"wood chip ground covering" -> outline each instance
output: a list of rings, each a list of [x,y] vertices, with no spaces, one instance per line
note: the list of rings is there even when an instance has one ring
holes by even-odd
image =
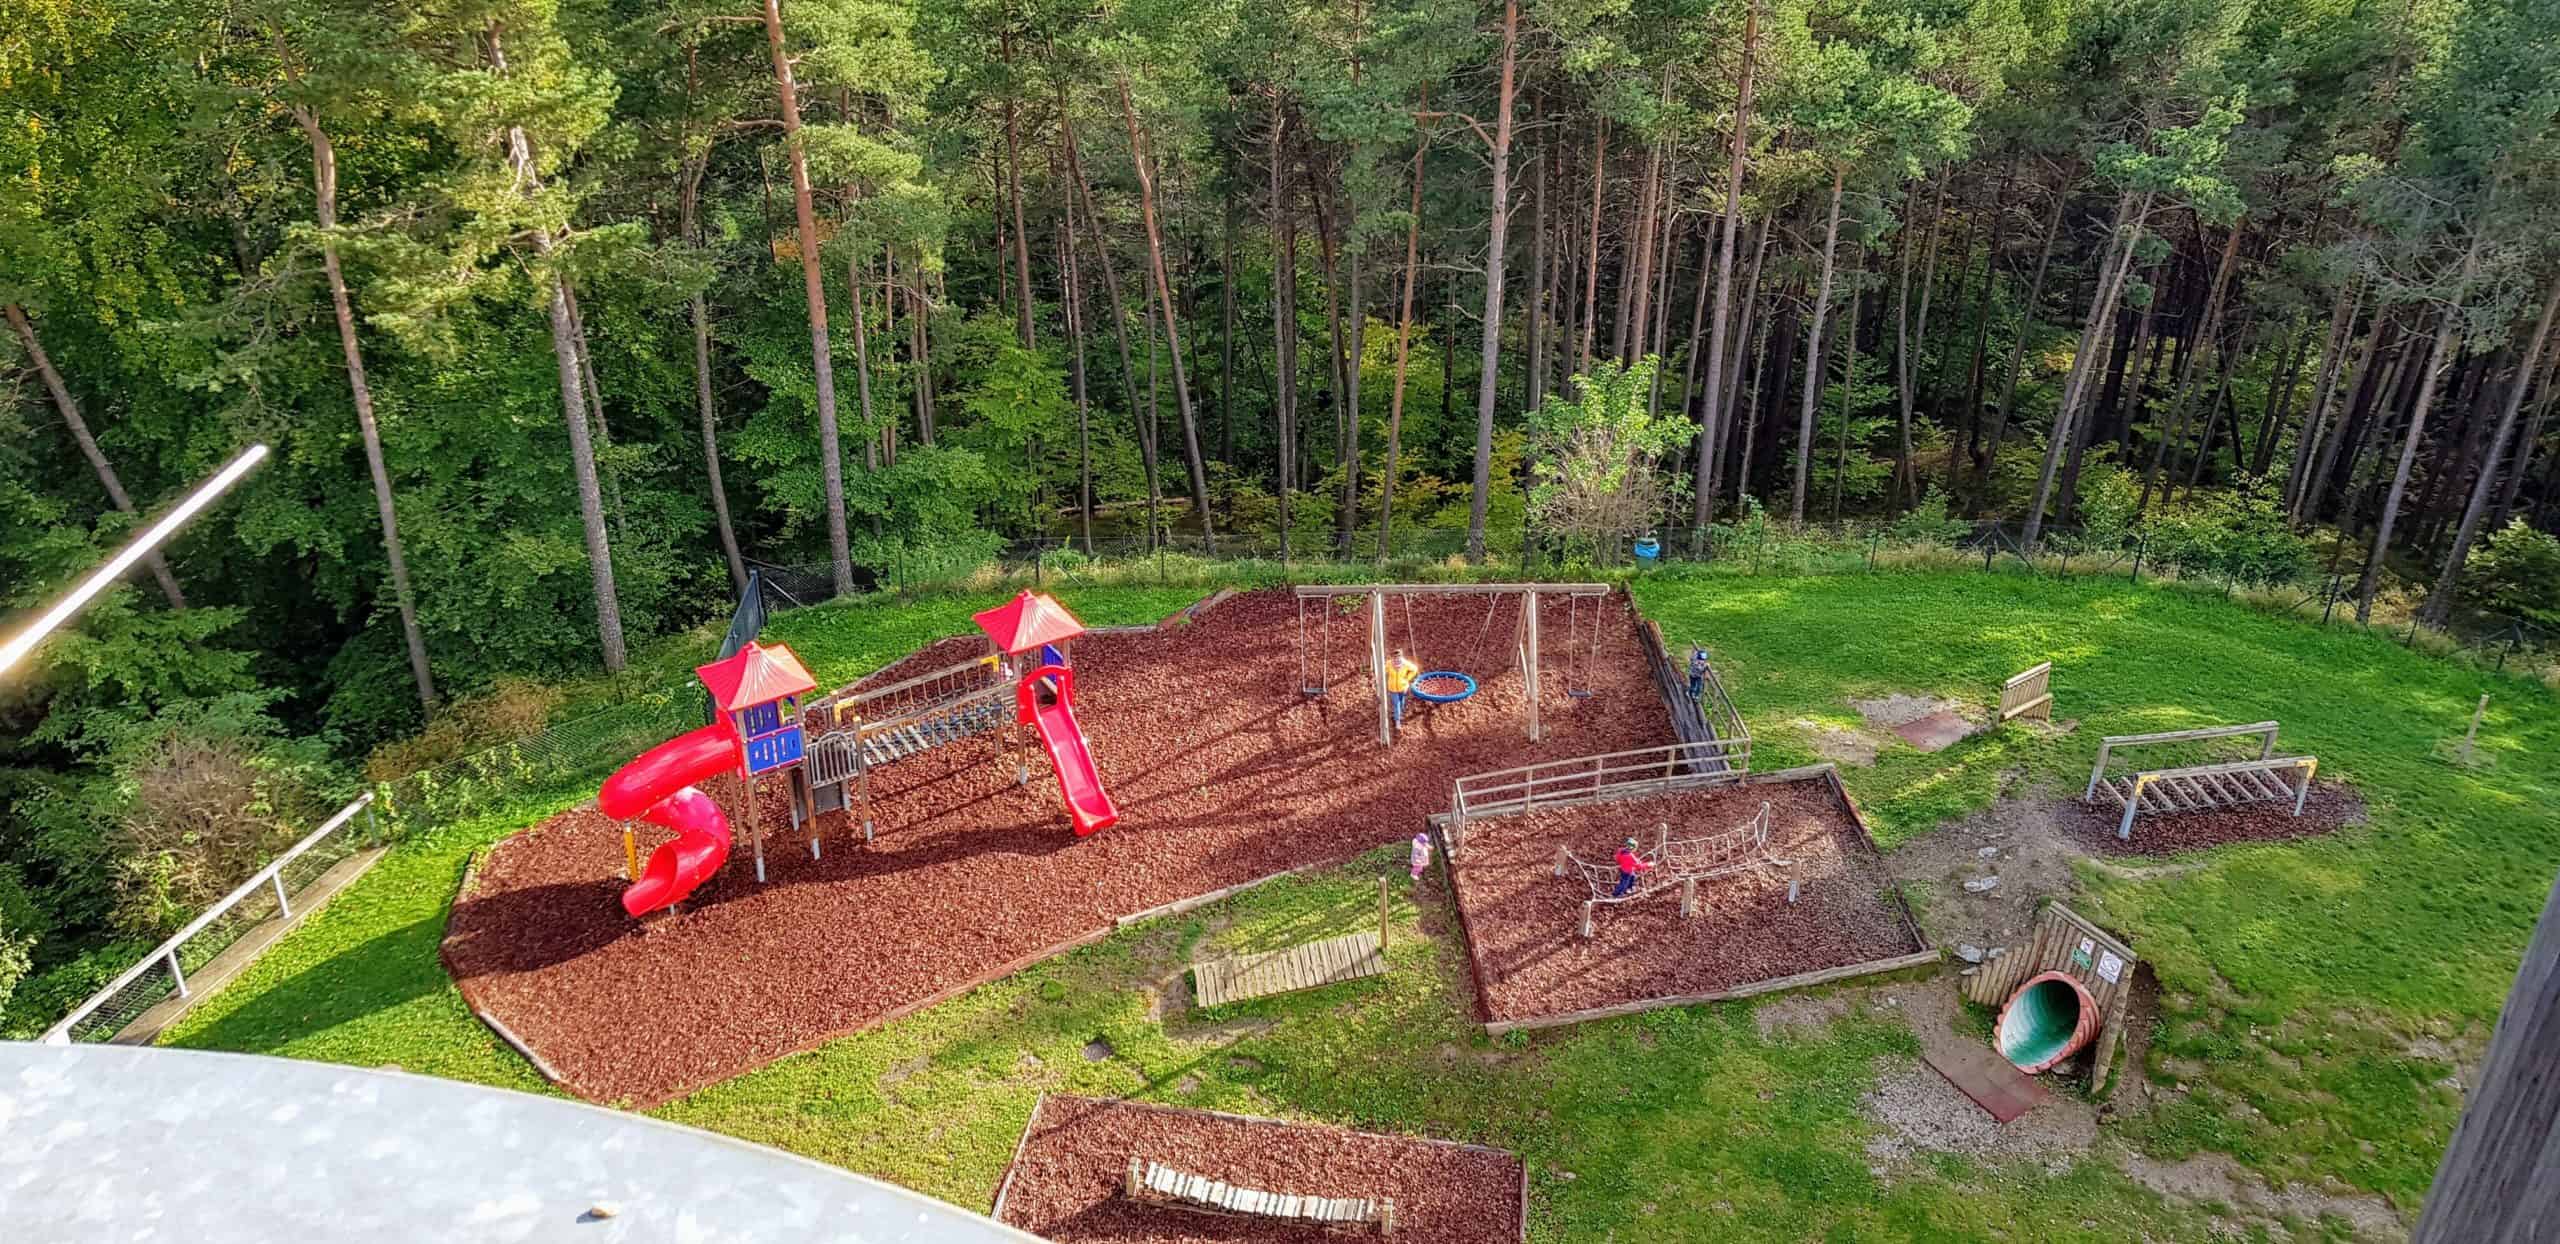
[[[726,867],[677,909],[636,923],[621,913],[622,828],[588,805],[559,815],[495,847],[451,912],[442,957],[473,1007],[496,1018],[557,1070],[566,1088],[593,1100],[654,1104],[989,981],[1108,929],[1116,918],[1410,837],[1463,773],[1673,742],[1624,600],[1581,603],[1583,621],[1602,618],[1588,699],[1566,695],[1567,602],[1550,599],[1541,614],[1546,742],[1528,745],[1511,645],[1520,605],[1479,596],[1425,597],[1389,602],[1393,638],[1424,664],[1472,673],[1482,690],[1457,705],[1413,705],[1399,745],[1381,750],[1366,663],[1366,619],[1346,610],[1332,624],[1328,697],[1301,696],[1295,602],[1286,590],[1238,596],[1189,624],[1160,633],[1092,635],[1075,644],[1077,710],[1121,823],[1086,840],[1073,837],[1047,759],[1026,743],[1030,781],[1018,787],[989,735],[952,744],[874,772],[879,838],[866,848],[839,813],[821,819],[822,860],[790,831],[779,784],[761,784],[769,884],[757,885],[744,825]],[[946,641],[875,676],[875,684],[984,652],[977,641]],[[737,820],[738,791],[730,778],[705,784]],[[642,858],[668,835],[638,823]]]
[[[2300,817],[2293,816],[2291,800],[2259,802],[2197,812],[2139,815],[2132,825],[2130,841],[2115,836],[2123,814],[2120,804],[2093,805],[2075,800],[2064,803],[2058,817],[2068,833],[2083,846],[2105,855],[2165,855],[2243,842],[2276,842],[2330,833],[2365,818],[2364,804],[2351,788],[2337,782],[2315,781]]]
[[[1885,892],[1890,881],[1827,778],[1817,777],[1561,807],[1470,821],[1456,872],[1456,891],[1490,1020],[1521,1021],[1661,998],[1720,993],[1775,979],[1914,953],[1921,948],[1898,905]],[[1676,884],[1640,901],[1603,906],[1590,940],[1577,936],[1583,905],[1590,895],[1580,874],[1551,875],[1558,844],[1585,862],[1607,863],[1623,837],[1635,835],[1650,849],[1659,825],[1669,824],[1673,839],[1722,833],[1747,823],[1765,798],[1773,811],[1768,851],[1793,864],[1699,882],[1700,915],[1682,918]],[[1800,883],[1797,903],[1785,902],[1789,878]]]
[[[1285,1194],[1395,1198],[1398,1244],[1514,1244],[1522,1238],[1519,1217],[1523,1171],[1519,1157],[1489,1148],[1141,1104],[1052,1095],[1035,1111],[1003,1196],[1002,1221],[1060,1244],[1313,1244],[1381,1236],[1347,1227],[1325,1228],[1131,1201],[1122,1191],[1131,1156],[1236,1185]]]

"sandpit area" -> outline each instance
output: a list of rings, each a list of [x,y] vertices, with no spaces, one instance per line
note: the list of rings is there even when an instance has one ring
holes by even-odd
[[[1517,1155],[1485,1147],[1139,1103],[1049,1095],[1035,1108],[998,1198],[996,1218],[1059,1244],[1311,1244],[1360,1238],[1353,1228],[1326,1228],[1133,1200],[1124,1193],[1126,1171],[1132,1156],[1226,1183],[1282,1194],[1394,1199],[1394,1240],[1423,1244],[1517,1244],[1525,1235],[1525,1170]]]
[[[1490,1030],[1508,1031],[1805,983],[1814,974],[1889,970],[1928,950],[1832,774],[1820,771],[1790,780],[1749,782],[1470,820],[1454,871],[1456,895]],[[1749,822],[1765,799],[1772,810],[1769,853],[1792,862],[1784,869],[1757,869],[1699,883],[1700,914],[1683,918],[1677,886],[1639,901],[1602,906],[1589,939],[1577,935],[1588,890],[1580,875],[1551,873],[1559,844],[1584,861],[1607,862],[1623,837],[1634,834],[1649,847],[1659,825],[1675,838],[1721,833]],[[1789,880],[1797,882],[1797,902],[1786,902]]]
[[[1019,786],[988,735],[947,745],[875,771],[878,840],[866,847],[840,812],[821,818],[822,860],[789,827],[780,784],[759,786],[769,883],[757,884],[734,781],[709,783],[740,835],[726,867],[677,909],[636,923],[621,912],[622,828],[587,804],[517,834],[488,853],[452,907],[442,957],[472,1008],[505,1026],[563,1086],[589,1099],[651,1105],[938,1001],[1108,932],[1116,919],[1404,839],[1445,806],[1455,777],[1523,763],[1666,744],[1674,738],[1624,598],[1580,602],[1582,625],[1600,628],[1585,699],[1565,694],[1568,602],[1549,598],[1542,609],[1544,742],[1525,741],[1522,684],[1511,658],[1517,596],[1489,616],[1489,596],[1424,596],[1390,601],[1391,639],[1427,667],[1471,673],[1481,690],[1459,704],[1411,706],[1407,730],[1392,750],[1380,748],[1366,665],[1366,621],[1346,604],[1333,623],[1328,697],[1302,696],[1295,601],[1286,589],[1234,596],[1191,622],[1160,631],[1090,635],[1075,642],[1077,712],[1122,821],[1087,840],[1073,837],[1045,756],[1028,749],[1029,782]],[[948,641],[873,677],[877,681],[985,652],[982,640]],[[666,836],[639,824],[642,857]]]

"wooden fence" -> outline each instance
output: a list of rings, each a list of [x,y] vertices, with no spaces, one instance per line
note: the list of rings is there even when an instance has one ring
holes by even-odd
[[[1454,857],[1462,851],[1466,824],[1472,818],[1528,812],[1542,806],[1560,806],[1735,783],[1748,773],[1750,742],[1746,739],[1677,743],[1613,753],[1541,762],[1456,779],[1449,812],[1435,819],[1443,828],[1447,851]]]
[[[2062,972],[2081,982],[2097,1006],[2101,1025],[2092,1042],[2092,1086],[2102,1083],[2119,1041],[2138,959],[2129,947],[2059,901],[2047,903],[2038,914],[2026,946],[1985,961],[1960,980],[1967,1000],[1994,1008],[2003,1006],[2024,982],[2046,971]]]

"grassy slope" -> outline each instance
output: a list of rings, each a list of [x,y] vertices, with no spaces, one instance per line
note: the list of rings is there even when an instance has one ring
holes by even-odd
[[[2002,732],[1930,758],[1903,749],[1847,777],[1890,844],[1991,800],[2012,770],[2075,785],[2097,733],[2281,716],[2288,748],[2315,752],[2373,800],[2375,825],[2322,843],[2229,851],[2171,879],[2137,884],[2092,877],[2102,907],[2160,967],[2173,1010],[2156,1049],[2194,1091],[2135,1134],[2171,1156],[2211,1144],[2282,1176],[2328,1173],[2409,1201],[2422,1189],[2457,1102],[2433,1083],[2449,1069],[2406,1052],[2411,1035],[2484,1037],[2559,849],[2547,832],[2560,720],[2549,694],[2348,637],[2153,588],[1961,574],[1650,580],[1638,595],[1674,638],[1715,645],[1770,768],[1812,758],[1794,721],[1848,715],[1842,697],[1899,690],[1986,698],[2005,674],[2050,656],[2063,711],[2083,728],[2058,741]],[[1853,1020],[1816,1039],[1763,1040],[1741,1004],[1654,1014],[1537,1040],[1488,1043],[1464,1018],[1463,968],[1444,915],[1399,903],[1390,977],[1164,1023],[1151,1018],[1146,986],[1169,979],[1197,948],[1273,944],[1344,930],[1374,917],[1373,876],[1399,867],[1392,851],[1347,870],[1266,887],[1229,903],[1131,931],[882,1029],[773,1064],[667,1107],[665,1116],[792,1149],[983,1207],[1037,1092],[1055,1088],[1314,1117],[1507,1145],[1530,1158],[1538,1239],[1887,1240],[2207,1238],[2200,1212],[2167,1207],[2098,1162],[2054,1174],[1941,1159],[1920,1179],[1872,1175],[1856,1106],[1877,1055],[1911,1050],[1901,1028]],[[528,806],[407,845],[183,1024],[174,1040],[536,1087],[533,1075],[468,1016],[434,956],[443,912],[466,854],[546,810]],[[775,629],[828,677],[847,677],[965,623],[968,600],[786,614]],[[2492,686],[2494,766],[2463,773],[2429,756]],[[1164,614],[1192,593],[1090,588],[1067,596],[1093,622],[1141,620]]]
[[[1933,757],[1898,747],[1847,778],[1890,845],[1993,798],[2013,770],[2073,792],[2084,782],[2097,735],[2279,718],[2284,750],[2320,756],[2323,776],[2348,779],[2370,801],[2372,824],[2318,842],[2216,851],[2200,867],[2136,883],[2089,875],[2104,916],[2124,927],[2162,976],[2167,1013],[2156,1048],[2169,1074],[2196,1089],[2147,1126],[2154,1146],[2174,1156],[2201,1146],[2226,1150],[2280,1177],[2315,1180],[2325,1173],[2414,1205],[2460,1107],[2444,1060],[2411,1055],[2417,1038],[2484,1043],[2560,853],[2550,812],[2560,773],[2560,714],[2546,689],[2413,654],[2374,634],[2333,631],[2232,607],[2210,597],[2095,578],[2064,581],[1968,574],[1649,582],[1638,594],[1672,639],[1719,644],[1733,693],[1754,724],[1760,768],[1813,759],[1798,720],[1856,721],[1844,698],[1902,691],[1991,700],[2005,675],[2050,658],[2061,717],[2079,719],[2078,732],[2055,739],[2004,731]],[[2492,764],[2466,771],[2437,758],[2484,691],[2494,696],[2482,740]]]

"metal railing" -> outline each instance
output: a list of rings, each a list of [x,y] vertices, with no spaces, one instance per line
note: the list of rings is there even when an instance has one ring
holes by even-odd
[[[295,862],[327,856],[319,849],[362,816],[369,840],[375,827],[371,811],[375,796],[369,792],[344,807],[83,1002],[42,1034],[41,1041],[55,1045],[113,1037],[143,1012],[172,994],[191,997],[186,972],[204,965],[265,919],[292,919],[293,911],[285,873]],[[271,916],[248,904],[264,902],[271,890],[274,906]]]
[[[1734,783],[1748,773],[1749,738],[1674,743],[1634,750],[1541,762],[1461,777],[1454,782],[1445,833],[1452,856],[1461,851],[1465,827],[1472,818],[1530,811],[1540,806],[1558,806],[1672,790]]]

